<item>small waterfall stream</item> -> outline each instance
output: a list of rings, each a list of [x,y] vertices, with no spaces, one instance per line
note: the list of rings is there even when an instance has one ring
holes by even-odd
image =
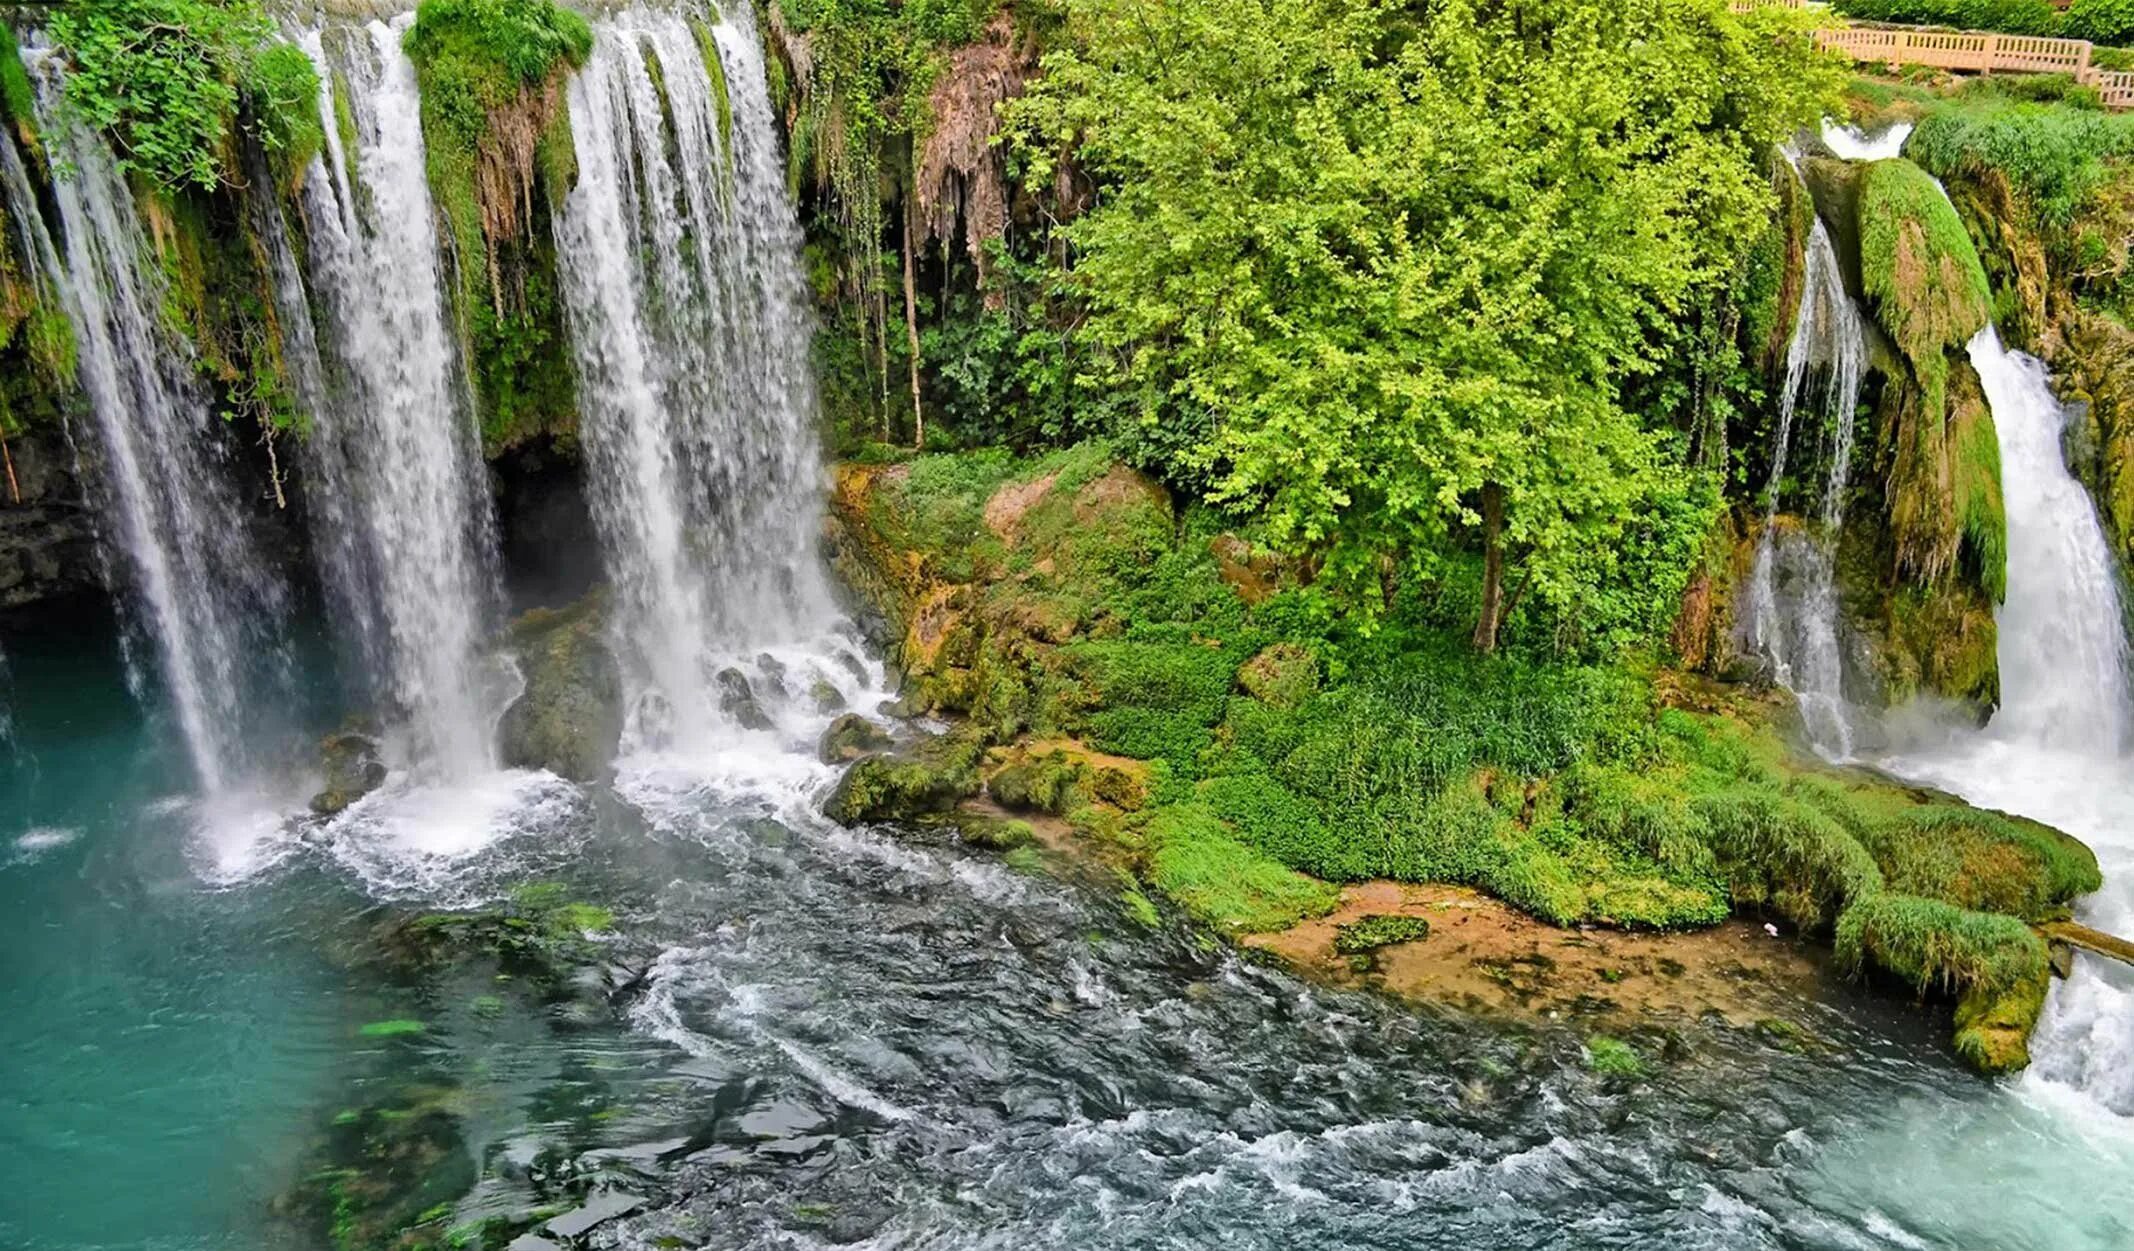
[[[570,105],[580,178],[555,226],[585,410],[584,436],[594,513],[618,600],[617,631],[631,660],[638,702],[634,731],[648,744],[697,742],[726,721],[720,706],[734,703],[734,659],[805,642],[836,620],[814,544],[821,506],[821,476],[797,224],[786,196],[761,50],[746,6],[733,6],[714,23],[687,13],[636,7],[600,19],[592,59],[571,85]],[[758,682],[783,685],[782,661],[758,668]]]
[[[218,421],[193,381],[190,350],[167,332],[160,316],[166,293],[131,193],[109,149],[68,114],[61,99],[64,75],[56,59],[29,49],[24,56],[35,83],[40,126],[55,166],[68,172],[52,182],[64,248],[45,237],[26,175],[12,142],[0,142],[0,177],[13,219],[27,224],[74,328],[79,378],[94,424],[84,452],[104,498],[104,538],[117,577],[131,586],[138,609],[136,623],[153,644],[157,680],[167,690],[198,784],[213,796],[242,778],[248,766],[239,731],[287,675],[283,647],[287,590],[255,552]]]
[[[1795,694],[1811,744],[1822,754],[1840,760],[1854,753],[1854,720],[1846,697],[1834,561],[1866,360],[1866,333],[1859,310],[1844,289],[1834,245],[1820,217],[1814,220],[1806,250],[1803,289],[1780,396],[1777,433],[1767,489],[1766,517],[1746,592],[1745,632],[1748,648],[1765,659],[1776,681]],[[1812,531],[1782,530],[1778,509],[1802,400],[1820,398],[1811,410],[1826,419],[1830,440],[1829,464]],[[1816,379],[1822,382],[1820,397],[1810,396]]]
[[[494,563],[496,539],[477,433],[446,312],[414,70],[400,46],[409,18],[364,27],[336,68],[314,34],[304,42],[321,71],[326,150],[306,174],[304,193],[311,238],[309,278],[326,307],[326,355],[334,368],[318,372],[313,464],[324,524],[315,527],[329,581],[387,712],[406,721],[407,755],[421,768],[451,778],[467,778],[494,767],[493,727],[506,691],[484,647],[500,600]],[[344,151],[332,96],[337,78],[351,94],[345,105],[357,124],[356,152]],[[284,320],[309,325],[301,288],[284,294]]]

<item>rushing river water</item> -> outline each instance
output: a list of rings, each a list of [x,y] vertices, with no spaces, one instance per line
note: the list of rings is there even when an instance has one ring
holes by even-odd
[[[1959,1071],[1929,1016],[1834,984],[1795,1015],[1817,1041],[1800,1054],[1753,1031],[1683,1020],[1634,1040],[1663,1061],[1640,1082],[1604,1081],[1582,1064],[1579,1028],[1493,1025],[1364,993],[1323,989],[1209,948],[1178,927],[1140,928],[1106,883],[1025,871],[935,837],[836,830],[812,812],[830,773],[801,748],[808,716],[696,757],[638,760],[611,787],[533,786],[474,832],[438,845],[377,837],[347,818],[312,842],[204,825],[181,796],[187,765],[169,729],[136,714],[108,639],[75,629],[13,639],[18,728],[0,847],[0,952],[6,968],[0,1079],[0,1244],[16,1249],[305,1247],[273,1208],[345,1109],[426,1089],[451,1113],[451,1166],[436,1177],[461,1219],[527,1207],[564,1177],[610,1181],[654,1200],[653,1210],[600,1229],[595,1244],[643,1248],[670,1234],[715,1247],[948,1246],[2113,1248],[2134,1243],[2134,1214],[2115,1191],[2134,1164],[2125,1122],[2054,1099],[2051,1082],[1984,1083]],[[413,982],[372,972],[358,958],[382,912],[494,899],[526,877],[556,878],[617,908],[613,961],[650,972],[625,995],[540,1003],[449,975]],[[366,1038],[366,1023],[421,1019],[422,1035]]]

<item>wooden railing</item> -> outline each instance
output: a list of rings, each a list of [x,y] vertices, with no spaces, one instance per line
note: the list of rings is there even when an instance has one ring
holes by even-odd
[[[1914,65],[1977,73],[2063,73],[2097,90],[2106,108],[2134,109],[2134,72],[2105,70],[2093,66],[2094,45],[2090,41],[1974,32],[1958,32],[1895,26],[1839,26],[1817,32],[1818,45],[1844,54],[1856,61],[1880,63],[1892,67]],[[1807,8],[1809,0],[1730,0],[1730,8],[1739,14],[1766,8]]]

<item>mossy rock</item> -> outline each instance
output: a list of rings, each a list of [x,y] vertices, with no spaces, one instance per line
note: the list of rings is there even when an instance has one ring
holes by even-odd
[[[1839,262],[1841,276],[1847,293],[1859,299],[1863,293],[1860,217],[1863,167],[1834,157],[1812,157],[1802,162],[1801,173],[1816,214],[1822,218]]]
[[[512,624],[509,637],[521,661],[526,689],[504,714],[499,729],[500,755],[508,766],[546,769],[573,781],[591,781],[606,777],[620,742],[624,719],[621,672],[605,636],[606,595],[598,590],[568,608],[531,610]]]
[[[379,746],[373,737],[351,730],[345,730],[328,736],[321,743],[320,753],[325,775],[325,785],[310,801],[311,810],[322,817],[340,813],[364,796],[382,785],[388,772],[379,755]]]
[[[1278,709],[1288,710],[1296,708],[1316,694],[1319,688],[1319,667],[1317,659],[1309,650],[1295,643],[1279,642],[1264,648],[1241,666],[1238,672],[1238,685],[1251,696]]]
[[[820,743],[819,756],[825,764],[849,763],[871,754],[886,750],[894,744],[893,735],[857,713],[846,713],[835,720],[825,732]]]
[[[1873,967],[1911,984],[1921,994],[1956,998],[1954,1043],[1959,1056],[1979,1071],[1991,1074],[2012,1072],[2029,1064],[2028,1039],[2044,1006],[2049,979],[2049,959],[2044,940],[2017,918],[1964,909],[1941,901],[1877,891],[1854,902],[1841,919],[1835,936],[1840,961],[1855,968]]]
[[[1025,759],[998,770],[987,782],[988,793],[999,803],[1012,810],[1041,812],[1057,815],[1064,813],[1085,791],[1086,771],[1082,765],[1062,752],[1054,751],[1043,756]]]
[[[868,822],[907,821],[951,810],[962,801],[978,794],[982,785],[980,767],[984,747],[974,734],[952,733],[923,743],[906,756],[868,756],[851,765],[823,807],[826,815],[839,824],[850,826]]]

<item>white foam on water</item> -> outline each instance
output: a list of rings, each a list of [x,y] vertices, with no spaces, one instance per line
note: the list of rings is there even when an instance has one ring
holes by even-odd
[[[26,863],[39,859],[46,853],[76,842],[84,833],[78,828],[41,826],[31,828],[16,838],[12,844],[16,853],[12,863]]]
[[[513,857],[487,854],[524,839],[540,852],[551,856],[583,817],[584,792],[572,783],[545,771],[497,770],[445,785],[397,777],[324,823],[310,835],[329,858],[358,877],[374,897],[469,905],[495,896],[490,879],[508,874]]]
[[[1914,128],[1911,122],[1897,122],[1871,134],[1855,126],[1839,124],[1827,118],[1821,124],[1821,136],[1826,146],[1839,158],[1855,161],[1871,161],[1895,158],[1901,155],[1903,146]]]

